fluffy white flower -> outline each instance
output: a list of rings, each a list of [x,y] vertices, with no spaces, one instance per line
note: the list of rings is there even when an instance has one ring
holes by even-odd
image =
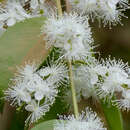
[[[97,60],[93,61],[95,62],[89,64],[88,66],[84,68],[84,70],[86,73],[86,75],[89,75],[89,78],[92,85],[97,84],[99,80],[99,76],[104,77],[105,77],[108,71],[108,69],[105,65],[104,63],[101,63]]]
[[[100,17],[102,20],[104,24],[104,26],[108,24],[109,24],[110,28],[111,26],[111,24],[115,24],[116,25],[118,23],[122,23],[120,22],[121,20],[121,16],[123,15],[117,8],[117,2],[118,4],[119,0],[108,0],[110,1],[106,0],[102,0],[104,1],[100,0],[99,5],[100,6],[98,10],[100,15]]]
[[[125,63],[121,60],[116,60],[114,59],[112,60],[109,58],[104,61],[105,60],[101,60],[101,62],[100,62],[96,60],[92,63],[91,63],[84,67],[82,67],[83,71],[81,74],[82,75],[83,73],[83,75],[86,80],[85,80],[87,85],[82,85],[84,88],[84,94],[85,92],[85,87],[90,86],[87,88],[92,88],[97,94],[101,98],[108,99],[112,99],[112,98],[115,93],[119,93],[124,91],[125,89],[129,89],[130,87],[130,82],[129,71],[129,67],[127,63]],[[83,87],[79,87],[79,91],[81,88]],[[84,79],[80,80],[83,81],[83,80]],[[83,76],[78,76],[81,77]],[[81,95],[81,92],[80,93]],[[86,93],[87,95],[87,92]]]
[[[66,117],[62,117],[60,121],[57,121],[55,125],[54,126],[54,130],[105,130],[107,129],[103,127],[103,123],[101,121],[99,117],[97,117],[97,114],[93,112],[88,110],[87,108],[86,110],[86,114],[85,112],[81,112],[83,113],[79,116],[79,119],[75,119],[74,115]],[[67,121],[64,121],[65,120]]]
[[[31,0],[30,3],[30,5],[32,9],[36,9],[38,6],[39,5],[38,0]]]
[[[109,27],[111,27],[111,25],[117,25],[118,23],[122,24],[121,21],[122,16],[125,17],[126,17],[123,12],[127,9],[129,8],[128,1],[126,0],[108,0],[110,1],[106,0],[100,0],[99,3],[99,10],[98,8],[99,15],[99,19],[102,19],[102,21],[104,24],[104,26],[108,24],[109,24]]]
[[[41,80],[43,81],[39,80],[40,81],[36,83],[38,84],[36,84],[34,93],[36,93],[34,95],[35,99],[40,101],[41,100],[44,98],[47,100],[48,100],[52,103],[50,104],[53,104],[55,100],[55,96],[56,98],[58,91],[56,90],[58,89],[52,86],[48,86],[50,85],[45,82],[46,81]]]
[[[75,13],[73,14],[64,14],[63,17],[60,17],[53,15],[50,17],[48,19],[45,24],[42,28],[41,30],[45,35],[45,39],[47,42],[46,46],[49,47],[53,45],[54,46],[61,49],[61,53],[63,53],[63,56],[68,59],[82,59],[88,56],[88,57],[91,56],[92,52],[91,52],[93,47],[92,46],[93,38],[92,40],[91,33],[92,35],[87,19],[81,16],[77,16],[79,15]]]
[[[33,123],[39,119],[44,115],[45,115],[46,112],[49,111],[49,107],[50,108],[48,104],[44,104],[40,106],[38,102],[37,104],[33,99],[30,104],[29,104],[24,108],[28,111],[31,112],[31,113],[28,118],[27,117],[26,123],[31,122],[29,123]]]
[[[125,90],[124,92],[123,90],[122,97],[124,98],[117,100],[112,101],[114,102],[114,105],[118,106],[120,109],[125,110],[130,110],[130,90]]]
[[[51,85],[55,85],[56,84],[57,85],[62,83],[65,82],[65,78],[67,78],[67,73],[68,71],[66,65],[63,63],[57,61],[53,63],[53,62],[48,63],[48,66],[46,67],[41,68],[38,72],[38,74],[42,77],[44,78],[42,79],[45,79],[47,83]]]
[[[1,9],[0,13],[1,11],[0,16],[0,21],[7,22],[5,23],[9,26],[12,26],[17,22],[25,20],[26,18],[30,18],[31,17],[29,14],[28,15],[19,2],[16,2],[16,0],[12,0],[14,1],[8,1],[6,6],[4,10],[1,6],[0,11]]]
[[[8,100],[11,100],[12,101],[11,105],[16,104],[18,104],[20,106],[22,102],[30,103],[29,102],[31,101],[31,97],[30,93],[26,91],[26,84],[22,83],[18,83],[16,86],[12,87],[5,91],[5,93],[6,97],[4,97]]]
[[[50,100],[53,105],[53,103],[57,94],[57,86],[54,85],[55,82],[58,81],[63,78],[64,74],[63,72],[65,71],[64,68],[64,66],[56,66],[56,65],[51,68],[55,69],[55,71],[56,69],[55,74],[53,69],[53,71],[50,71],[53,72],[52,75],[53,76],[49,78],[51,79],[46,80],[43,78],[50,76],[50,74],[50,73],[45,73],[47,72],[43,70],[42,69],[37,72],[36,73],[37,68],[35,64],[29,65],[30,64],[26,64],[25,67],[21,68],[18,68],[18,72],[19,72],[16,76],[15,81],[19,82],[20,81],[24,82],[26,84],[26,88],[30,93],[34,93],[34,95],[35,99],[40,101],[41,100],[45,97],[45,98]],[[46,70],[48,70],[49,67],[45,67],[48,69],[43,68]],[[54,79],[55,77],[55,81]]]
[[[50,5],[51,4],[47,4],[49,3],[44,1],[46,0],[31,0],[29,1],[30,5],[30,8],[31,12],[30,12],[32,17],[46,16],[50,15],[48,14],[53,12],[51,11],[53,10],[54,11]]]
[[[92,20],[96,17],[98,20],[103,22],[105,27],[108,23],[109,25],[110,28],[111,26],[112,25],[116,25],[118,23],[122,24],[121,23],[121,19],[122,15],[124,17],[126,16],[122,13],[127,9],[130,8],[129,5],[128,0],[71,0],[72,7],[77,10],[81,12],[83,12],[83,14],[85,14],[89,15]]]
[[[122,60],[123,59],[116,60],[114,57],[111,61],[110,57],[108,58],[104,61],[103,60],[104,64],[106,64],[107,67],[111,73],[114,72],[120,71],[118,72],[121,73],[119,72],[124,73],[128,71],[129,69],[128,63],[124,63]]]
[[[26,85],[26,89],[31,93],[35,91],[36,89],[37,83],[38,85],[40,81],[41,83],[43,79],[36,73],[37,68],[36,64],[32,63],[34,64],[27,64],[23,67],[18,67],[18,73],[16,73],[16,78],[15,76],[14,81],[18,82],[21,81],[25,83]]]
[[[16,79],[15,77],[16,82],[18,80],[23,80],[24,78],[24,81],[30,82],[28,81],[34,80],[38,78],[40,78],[36,73],[37,68],[36,64],[32,63],[34,64],[26,64],[26,65],[22,67],[18,67],[17,70],[18,68],[18,73],[16,73]]]
[[[93,18],[97,16],[97,10],[98,6],[97,5],[97,0],[70,0],[70,2],[73,8],[77,10],[90,16],[92,19],[93,21]]]
[[[44,4],[44,0],[31,0],[30,3],[30,5],[32,9],[36,9],[40,4]]]
[[[108,71],[107,72],[107,68],[104,63],[101,63],[95,59],[92,60],[92,61],[87,64],[89,65],[84,65],[77,67],[78,66],[73,66],[73,77],[76,90],[76,94],[78,102],[82,99],[80,98],[88,99],[89,97],[93,97],[92,98],[97,100],[97,98],[98,100],[96,91],[97,87],[95,85],[101,84],[103,82],[99,80],[99,76],[100,77],[104,78],[106,75]],[[65,97],[65,99],[69,100],[69,103],[71,103],[70,100],[71,102],[70,90]]]
[[[86,73],[85,67],[83,66],[81,67],[75,67],[73,70],[74,79],[74,83],[76,88],[76,92],[78,101],[80,101],[81,97],[84,97],[86,99],[92,96],[93,97],[95,97],[96,96],[94,91],[96,90],[92,87],[93,85],[91,82],[89,73]]]
[[[37,69],[38,69],[35,64],[30,65],[26,64],[25,67],[22,68],[18,68],[18,72],[15,79],[13,81],[14,84],[16,84],[15,86],[10,88],[6,91],[5,92],[5,98],[8,100],[12,100],[12,104],[18,105],[21,107],[23,104],[23,108],[26,104],[25,110],[32,112],[30,116],[28,118],[26,122],[34,122],[37,120],[48,111],[50,107],[54,102],[58,92],[57,86],[47,83],[47,81],[38,74]],[[42,102],[42,106],[41,104]]]
[[[127,62],[126,64],[121,61],[123,60],[118,60],[117,62],[114,58],[112,61],[109,57],[109,59],[106,59],[106,66],[108,69],[108,70],[107,74],[103,80],[103,82],[100,87],[102,88],[100,88],[101,90],[100,95],[101,97],[105,97],[109,95],[110,98],[112,98],[113,94],[116,92],[122,92],[124,90],[123,85],[130,85],[128,84],[130,81],[127,71],[128,71],[128,66]]]

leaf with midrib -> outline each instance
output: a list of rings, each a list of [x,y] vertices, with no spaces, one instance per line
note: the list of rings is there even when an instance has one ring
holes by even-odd
[[[40,36],[40,29],[43,24],[44,24],[45,18],[46,17],[38,17],[36,18],[32,18],[19,23],[18,23],[12,27],[9,27],[5,33],[0,37],[0,88],[4,90],[5,89],[7,88],[10,80],[13,76],[16,71],[16,66],[24,65],[26,61],[36,61],[38,64],[41,60],[41,63],[47,54],[47,50],[46,52],[43,39],[43,36]]]

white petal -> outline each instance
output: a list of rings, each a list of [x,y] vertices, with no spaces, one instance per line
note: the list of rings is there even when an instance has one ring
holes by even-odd
[[[98,77],[95,73],[91,78],[91,84],[93,84],[97,83],[98,79]]]
[[[7,24],[8,26],[12,26],[16,23],[16,19],[12,18],[11,18],[7,20]]]
[[[37,91],[34,96],[35,96],[36,101],[37,100],[41,100],[43,97],[43,93],[41,91]]]
[[[40,4],[41,2],[43,4],[45,0],[40,0]]]
[[[24,101],[26,102],[30,102],[31,101],[31,97],[29,93],[26,93],[25,96]]]
[[[38,0],[31,0],[31,7],[32,9],[36,9],[38,5]]]
[[[29,104],[30,105],[28,105],[24,108],[28,111],[34,112],[33,111],[33,106]]]

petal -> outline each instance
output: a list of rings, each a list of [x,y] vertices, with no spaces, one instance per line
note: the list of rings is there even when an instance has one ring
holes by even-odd
[[[95,73],[91,78],[91,84],[93,84],[97,83],[98,79],[98,77]]]
[[[38,5],[38,0],[31,0],[31,7],[32,9],[36,9]]]
[[[16,23],[16,19],[12,18],[11,18],[7,20],[7,24],[8,26],[12,26]]]
[[[28,105],[24,108],[28,111],[34,112],[33,111],[33,106],[29,104],[30,105]]]
[[[26,93],[25,96],[25,100],[24,98],[25,102],[30,102],[31,101],[31,97],[29,93]]]
[[[41,91],[37,91],[34,95],[36,100],[40,101],[43,97],[43,93]]]

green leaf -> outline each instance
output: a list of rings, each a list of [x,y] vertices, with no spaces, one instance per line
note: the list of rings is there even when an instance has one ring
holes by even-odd
[[[46,52],[45,47],[43,40],[43,36],[40,35],[40,29],[46,19],[44,18],[46,17],[36,17],[38,18],[34,18],[26,20],[23,22],[18,23],[13,26],[14,27],[9,27],[5,33],[0,37],[0,111],[2,111],[4,103],[2,99],[1,101],[1,97],[3,96],[3,90],[7,89],[10,82],[10,79],[13,78],[14,74],[16,71],[16,66],[22,66],[26,63],[25,62],[31,61],[29,62],[35,61],[39,63],[40,65],[40,61],[42,62],[45,58],[47,54],[47,50]],[[13,118],[13,123],[12,121],[10,130],[21,129],[24,127],[24,120],[19,119],[21,118],[20,114],[15,113],[14,117]]]
[[[102,101],[101,100],[101,105],[106,119],[108,126],[109,130],[123,130],[123,125],[122,116],[120,110],[115,106],[114,106],[109,102],[110,103]]]
[[[14,73],[16,72],[16,66],[24,65],[26,61],[35,61],[36,59],[36,62],[43,61],[43,60],[46,55],[47,51],[45,51],[45,48],[43,40],[43,36],[40,36],[40,29],[43,24],[45,20],[45,17],[37,17],[39,18],[34,18],[26,20],[23,22],[18,23],[12,27],[9,27],[5,33],[0,37],[0,88],[2,89],[6,89],[8,86],[10,79],[13,78]]]
[[[41,123],[37,125],[33,128],[30,130],[53,130],[54,122],[55,124],[56,120],[49,120],[51,121],[46,121]]]

